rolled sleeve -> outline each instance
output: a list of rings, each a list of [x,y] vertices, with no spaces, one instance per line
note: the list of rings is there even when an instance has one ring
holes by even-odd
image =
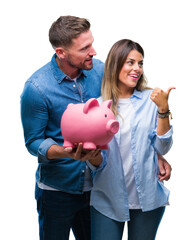
[[[161,155],[165,155],[170,149],[173,143],[172,137],[173,131],[173,127],[171,126],[170,130],[168,132],[161,136],[157,135],[156,130],[155,133],[155,138],[154,147],[158,153],[159,152]]]
[[[49,138],[45,140],[40,144],[38,151],[38,162],[41,163],[45,163],[49,162],[49,159],[47,157],[47,152],[49,148],[53,145],[57,145],[57,144],[53,139]]]

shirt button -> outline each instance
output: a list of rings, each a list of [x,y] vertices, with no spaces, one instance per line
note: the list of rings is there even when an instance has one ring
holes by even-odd
[[[85,170],[82,170],[82,173],[85,173]]]
[[[74,83],[73,87],[75,88],[76,86]]]

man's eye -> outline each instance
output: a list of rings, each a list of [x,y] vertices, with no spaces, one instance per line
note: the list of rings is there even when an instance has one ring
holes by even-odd
[[[88,49],[90,47],[88,46],[85,47],[80,50],[84,51]]]

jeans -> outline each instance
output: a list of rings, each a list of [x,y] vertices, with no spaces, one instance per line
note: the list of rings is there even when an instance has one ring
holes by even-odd
[[[39,217],[39,230],[40,240],[68,240],[71,228],[77,240],[90,240],[90,208],[89,204],[90,198],[90,192],[86,192],[83,194],[69,194],[64,192],[58,191],[42,190],[36,185],[35,195],[37,202],[37,209]]]
[[[128,232],[128,240],[154,240],[156,235],[157,230],[165,210],[165,207],[161,207],[152,211],[144,212],[140,210],[130,210],[130,220],[127,224]],[[119,222],[109,218],[103,215],[92,207],[91,208],[91,240],[121,240],[123,235],[124,222]]]

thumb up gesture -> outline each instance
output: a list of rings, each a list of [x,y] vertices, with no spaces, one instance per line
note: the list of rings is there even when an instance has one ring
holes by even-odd
[[[172,90],[176,88],[174,87],[169,87],[167,91],[163,91],[163,90],[159,88],[155,88],[150,97],[151,100],[157,105],[158,109],[159,112],[163,113],[168,111],[169,110],[169,106],[168,101],[169,95],[171,91]]]

